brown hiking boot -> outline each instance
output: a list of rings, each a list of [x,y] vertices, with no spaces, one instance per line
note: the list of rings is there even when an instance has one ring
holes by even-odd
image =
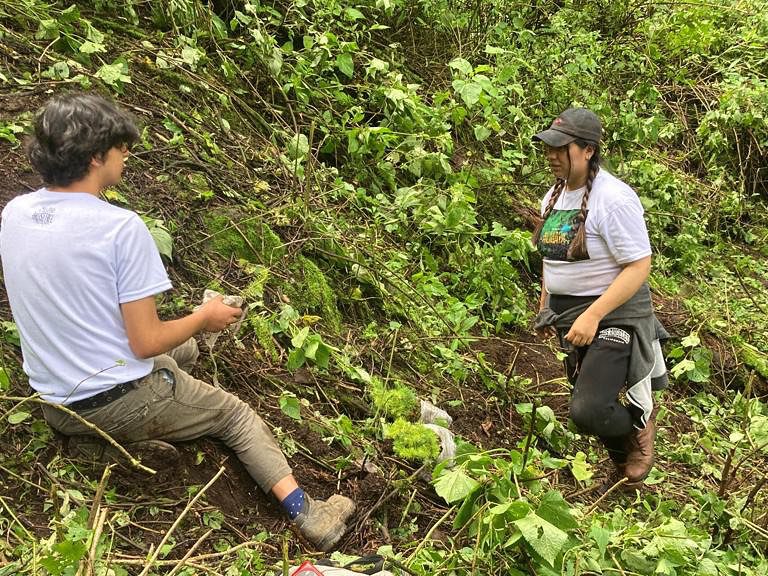
[[[656,433],[656,423],[655,421],[658,408],[654,408],[648,421],[644,429],[638,430],[634,430],[627,438],[626,448],[627,456],[624,473],[628,480],[627,487],[637,487],[649,475],[654,463],[654,444]]]
[[[294,521],[295,525],[306,538],[320,550],[326,552],[332,550],[347,530],[346,521],[355,511],[355,505],[352,499],[334,493],[327,501],[314,500],[306,494],[303,509]]]

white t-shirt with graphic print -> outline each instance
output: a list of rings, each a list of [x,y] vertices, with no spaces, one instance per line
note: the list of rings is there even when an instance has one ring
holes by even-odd
[[[549,294],[581,296],[595,296],[603,294],[626,264],[639,260],[651,254],[651,247],[640,201],[636,193],[626,184],[605,170],[601,168],[594,180],[588,202],[586,224],[586,244],[589,258],[577,261],[566,261],[566,251],[578,227],[578,217],[586,187],[571,191],[563,191],[543,227],[538,247],[543,257],[544,285]],[[553,192],[551,188],[542,201],[541,210],[542,216]]]
[[[23,366],[32,386],[47,401],[68,404],[146,375],[152,370],[154,360],[137,358],[130,348],[119,304],[157,294],[172,287],[150,232],[137,214],[110,204],[90,194],[53,192],[43,189],[13,198],[3,210],[0,228],[0,250],[5,284],[22,345]]]

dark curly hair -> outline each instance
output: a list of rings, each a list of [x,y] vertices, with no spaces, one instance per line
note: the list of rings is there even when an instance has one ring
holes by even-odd
[[[78,93],[72,93],[52,98],[36,115],[33,135],[27,144],[26,150],[29,161],[40,174],[47,185],[66,186],[87,176],[92,158],[102,158],[112,147],[125,145],[130,146],[138,140],[139,134],[133,116],[113,103],[98,95]]]

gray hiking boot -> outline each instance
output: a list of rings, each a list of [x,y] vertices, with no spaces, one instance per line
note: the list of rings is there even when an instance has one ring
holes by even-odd
[[[306,538],[320,550],[324,552],[331,551],[347,530],[346,522],[355,510],[355,505],[352,500],[344,496],[334,494],[325,501],[314,500],[306,494],[303,509],[293,522],[302,534]]]
[[[91,461],[104,463],[115,462],[125,463],[127,459],[120,451],[100,438],[92,436],[76,435],[68,438],[68,452],[70,457],[87,459]],[[179,453],[173,445],[160,440],[146,440],[123,445],[129,454],[141,461],[146,466],[157,469],[174,465],[179,458]]]

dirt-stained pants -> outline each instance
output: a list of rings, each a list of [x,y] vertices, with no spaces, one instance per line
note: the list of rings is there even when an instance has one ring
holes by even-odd
[[[137,387],[105,406],[80,412],[81,416],[123,444],[152,439],[171,441],[186,441],[208,436],[221,440],[237,454],[251,476],[265,492],[269,492],[274,485],[292,472],[271,431],[249,405],[228,392],[191,377],[185,370],[191,369],[199,354],[195,340],[191,339],[168,353],[154,358],[153,371],[138,382]],[[86,435],[94,433],[76,419],[52,406],[43,405],[44,416],[51,426],[66,435]]]

